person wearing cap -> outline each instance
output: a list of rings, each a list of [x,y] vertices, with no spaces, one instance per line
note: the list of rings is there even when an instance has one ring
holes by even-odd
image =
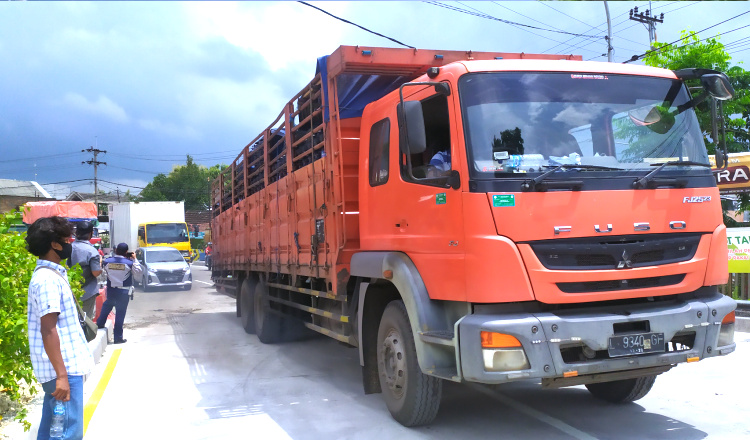
[[[68,262],[68,266],[72,267],[77,264],[81,266],[84,280],[83,287],[84,293],[81,298],[83,312],[91,319],[95,318],[96,298],[99,294],[99,289],[97,278],[102,272],[102,258],[97,250],[89,241],[93,234],[93,224],[88,221],[83,221],[78,223],[76,230],[76,239],[72,245],[72,255]]]
[[[127,341],[123,337],[123,325],[129,301],[129,290],[133,283],[134,275],[141,275],[142,269],[133,252],[128,252],[128,245],[125,243],[121,243],[116,246],[115,255],[104,260],[104,268],[107,274],[107,299],[103,304],[101,312],[97,320],[97,324],[99,328],[103,328],[106,322],[107,318],[113,307],[115,308],[114,341],[115,344],[125,343]]]

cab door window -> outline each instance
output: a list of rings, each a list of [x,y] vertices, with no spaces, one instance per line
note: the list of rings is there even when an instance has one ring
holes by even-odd
[[[411,154],[412,176],[418,180],[412,179],[407,170],[407,162],[405,154],[401,154],[401,175],[404,180],[431,186],[444,186],[444,182],[434,181],[420,181],[419,179],[448,176],[453,168],[452,163],[451,151],[449,114],[447,97],[443,95],[435,95],[421,101],[425,125],[426,148],[423,153]]]
[[[369,182],[372,187],[384,184],[388,181],[389,171],[390,122],[387,118],[375,123],[372,127],[370,133],[369,158]]]

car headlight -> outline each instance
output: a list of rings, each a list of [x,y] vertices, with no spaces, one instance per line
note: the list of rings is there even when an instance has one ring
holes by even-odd
[[[152,275],[156,275],[156,270],[154,269],[149,268],[148,270],[148,274]]]

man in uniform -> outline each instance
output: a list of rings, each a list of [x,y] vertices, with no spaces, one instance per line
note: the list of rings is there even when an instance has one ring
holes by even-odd
[[[133,276],[142,274],[142,269],[133,252],[128,252],[128,245],[125,243],[119,243],[115,250],[115,256],[104,260],[104,268],[107,274],[107,298],[102,307],[101,312],[97,320],[97,324],[99,328],[103,328],[106,322],[107,317],[113,308],[115,308],[114,343],[117,344],[128,342],[123,337],[123,325],[130,297],[129,289],[133,284]]]

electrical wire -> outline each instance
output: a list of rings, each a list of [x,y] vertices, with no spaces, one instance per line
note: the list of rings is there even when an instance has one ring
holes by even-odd
[[[368,32],[373,34],[387,39],[400,45],[413,49],[416,47],[405,44],[395,39],[371,30],[345,19],[341,18],[318,7],[310,4],[304,1],[298,1],[298,3],[308,6],[321,12],[345,23],[350,24]]]
[[[61,157],[65,156],[69,156],[75,154],[80,154],[84,152],[78,151],[74,151],[76,152],[63,153],[48,155],[25,158],[10,159],[0,160],[0,163],[5,163],[18,162],[28,160],[39,161],[51,158]]]
[[[613,26],[613,33],[616,31],[621,33],[638,25],[639,23],[634,23],[627,27],[618,30],[617,27],[625,23],[631,22],[629,17],[614,25]],[[700,0],[692,3],[681,6],[664,12],[666,14],[695,5],[701,3]],[[582,42],[568,50],[573,51],[571,50],[578,49],[584,48],[594,43],[595,42]],[[683,3],[681,2],[673,2],[662,5],[653,6],[653,10],[659,9],[671,5],[675,3]],[[637,44],[641,44],[632,40],[626,40]],[[617,18],[628,13],[626,12],[616,17]],[[639,6],[639,9],[647,5],[646,4]],[[622,37],[618,36],[617,38],[618,40],[623,39]]]
[[[679,39],[653,50],[648,51],[640,55],[633,55],[630,59],[623,62],[623,64],[629,63],[640,59],[648,55],[659,52],[668,48],[678,42],[682,41],[682,38]],[[708,27],[696,32],[691,32],[691,34],[697,35],[705,31],[749,13],[750,11],[746,11],[723,21]],[[746,25],[723,33],[723,35],[733,32],[737,30],[745,28],[750,26],[750,25]],[[677,49],[696,43],[690,43],[685,45],[678,47],[674,49]],[[698,42],[704,41],[709,38],[715,38],[713,37],[709,37]]]
[[[582,34],[543,28],[511,21],[509,20],[499,18],[480,12],[474,12],[464,9],[434,1],[426,1],[425,3],[435,6],[441,7],[458,12],[478,17],[501,22],[506,24],[519,26],[543,31],[588,38],[600,38],[599,36]]]
[[[545,39],[552,41],[559,41],[545,36],[514,24],[509,25],[515,28],[532,34]],[[458,3],[471,9],[472,9],[480,14],[482,14],[487,15],[481,11],[477,9],[459,2],[456,3]],[[473,14],[471,14],[477,16],[479,15]]]

